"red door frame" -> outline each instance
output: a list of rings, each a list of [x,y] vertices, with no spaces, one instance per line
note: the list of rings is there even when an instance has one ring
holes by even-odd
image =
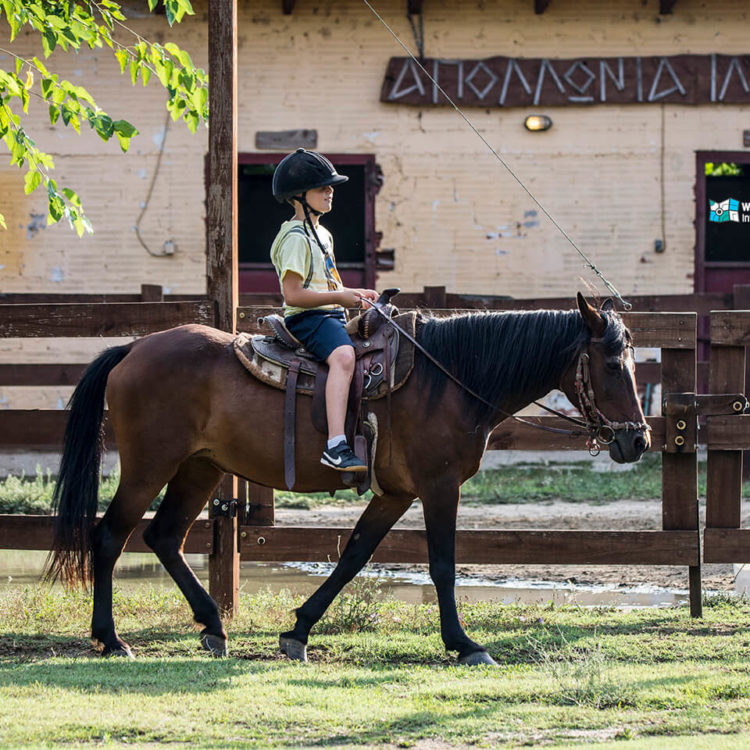
[[[375,198],[382,183],[382,176],[373,154],[339,154],[326,152],[326,157],[334,164],[344,166],[349,165],[364,166],[365,200],[364,233],[364,255],[363,286],[367,288],[374,288],[376,281],[376,253],[380,238],[375,230]],[[246,152],[238,154],[238,165],[249,164],[277,164],[288,154],[284,153],[255,153]],[[343,267],[340,272],[345,283],[347,274]],[[244,264],[240,264],[240,272]]]
[[[750,278],[750,262],[725,262],[717,261],[705,262],[705,236],[707,201],[705,167],[706,162],[730,162],[750,164],[750,151],[697,151],[696,156],[696,178],[695,189],[696,211],[696,230],[694,288],[694,292],[719,291],[731,292],[734,283],[749,283],[734,276],[739,271],[745,271]],[[714,285],[721,285],[723,275],[726,274],[726,289],[715,289]],[[709,283],[711,275],[715,279],[714,284]]]

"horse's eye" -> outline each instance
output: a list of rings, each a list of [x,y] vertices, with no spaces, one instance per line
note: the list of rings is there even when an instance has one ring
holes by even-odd
[[[621,369],[622,365],[621,361],[618,359],[613,360],[611,359],[605,361],[606,368],[613,371],[618,371]]]

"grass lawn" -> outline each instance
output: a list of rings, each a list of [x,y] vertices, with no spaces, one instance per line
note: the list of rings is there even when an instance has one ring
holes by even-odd
[[[500,668],[465,668],[446,655],[438,634],[436,608],[379,598],[377,584],[362,580],[337,601],[312,635],[307,666],[286,661],[277,654],[277,633],[292,623],[291,608],[298,602],[290,594],[243,596],[239,615],[230,625],[230,659],[214,660],[202,653],[185,604],[178,594],[148,588],[116,596],[116,622],[138,657],[133,662],[96,657],[87,642],[90,603],[87,595],[40,587],[0,590],[0,747],[161,745],[211,747],[415,747],[425,749],[453,747],[588,747],[605,744],[618,750],[735,749],[750,747],[750,602],[722,596],[707,602],[703,620],[691,620],[686,608],[622,611],[561,606],[512,606],[490,603],[461,605],[460,612],[471,635],[487,645]]]

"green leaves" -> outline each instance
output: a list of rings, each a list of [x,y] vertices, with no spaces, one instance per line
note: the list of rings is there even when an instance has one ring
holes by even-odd
[[[134,86],[140,78],[144,87],[155,77],[167,93],[166,107],[174,120],[183,119],[192,133],[208,118],[208,76],[204,70],[195,66],[189,54],[173,42],[151,43],[127,27],[120,3],[113,0],[101,0],[97,2],[33,0],[0,0],[0,17],[9,25],[11,42],[26,28],[39,33],[45,59],[57,48],[66,51],[78,51],[84,44],[92,49],[110,47],[122,74],[128,74]],[[59,189],[48,173],[55,167],[51,156],[39,150],[21,126],[19,117],[13,110],[14,103],[27,113],[31,93],[47,102],[50,124],[61,122],[79,133],[81,124],[86,123],[106,142],[116,137],[122,151],[127,152],[132,138],[139,134],[136,126],[124,119],[115,119],[101,109],[85,88],[60,77],[37,57],[27,59],[14,55],[14,70],[0,70],[0,136],[9,152],[12,164],[27,169],[24,180],[24,190],[27,196],[42,186],[47,190],[49,224],[66,218],[79,235],[92,230],[76,193],[70,188]],[[163,0],[167,21],[171,25],[194,13],[190,0]],[[148,0],[149,11],[155,11],[160,0]],[[124,43],[123,30],[131,35],[132,43]],[[0,226],[5,227],[5,221],[0,214]],[[116,27],[119,33],[116,39],[112,32]]]

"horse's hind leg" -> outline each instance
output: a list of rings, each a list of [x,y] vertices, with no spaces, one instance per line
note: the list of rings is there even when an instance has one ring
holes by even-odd
[[[470,639],[463,630],[457,612],[455,596],[455,544],[457,509],[460,495],[459,487],[440,486],[425,494],[422,498],[428,545],[430,575],[435,586],[439,605],[441,625],[441,635],[447,651],[457,651],[461,663],[470,665],[487,664],[495,664],[494,660],[488,655],[485,648]]]
[[[115,629],[112,611],[112,575],[115,564],[132,532],[168,477],[162,482],[133,482],[124,473],[113,499],[103,517],[93,531],[93,568],[94,584],[93,609],[91,629],[92,641],[98,642],[103,646],[102,654],[132,656],[129,646],[119,638]]]
[[[327,580],[318,589],[296,612],[296,623],[294,629],[280,635],[280,647],[290,658],[306,662],[306,646],[310,630],[323,615],[328,607],[344,586],[353,579],[371,557],[377,546],[393,525],[406,511],[413,500],[412,496],[374,496],[357,523],[336,567]]]
[[[166,494],[154,518],[144,533],[144,540],[152,548],[187,600],[193,612],[195,621],[205,626],[201,634],[201,644],[215,656],[225,656],[227,652],[227,635],[222,625],[217,605],[202,586],[185,560],[182,549],[189,529],[223,476],[223,472],[204,459],[192,458],[183,463],[177,473],[169,482]]]

